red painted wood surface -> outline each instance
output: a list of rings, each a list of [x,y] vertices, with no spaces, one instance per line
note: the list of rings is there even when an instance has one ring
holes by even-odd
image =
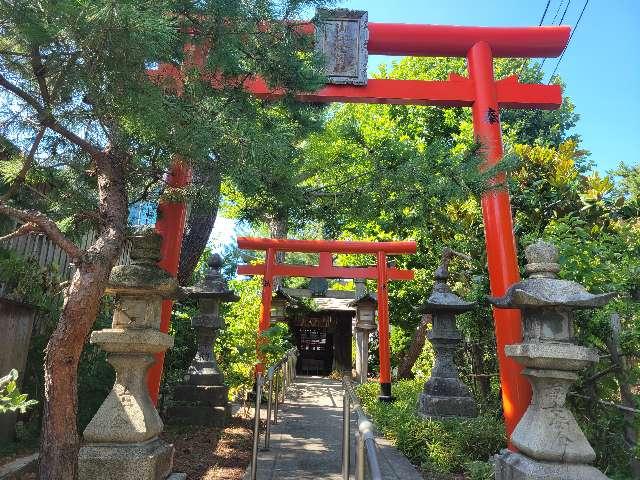
[[[277,277],[289,276],[294,277],[325,278],[353,278],[378,279],[378,272],[376,267],[357,267],[321,266],[282,264],[277,264],[273,266],[273,275]],[[265,271],[265,264],[258,264],[256,265],[239,265],[237,271],[238,275],[263,275]],[[415,277],[413,271],[390,268],[388,271],[389,280],[411,280]]]
[[[289,252],[295,252],[318,253],[322,252],[341,253],[375,253],[382,251],[388,254],[409,254],[416,253],[417,245],[415,241],[385,242],[347,241],[325,240],[309,240],[238,237],[237,244],[240,249],[255,250],[265,250],[268,248],[274,248],[278,251]]]
[[[465,57],[469,49],[476,43],[482,41],[489,43],[494,51],[494,57],[557,57],[562,53],[570,34],[570,26],[515,27],[488,27],[422,24],[386,23],[369,22],[368,53],[372,55],[393,55]],[[313,23],[300,23],[295,27],[300,34],[312,34],[315,30]]]
[[[446,106],[463,107],[472,107],[475,95],[473,82],[469,79],[453,74],[448,81],[431,81],[384,79],[369,79],[367,86],[337,85],[328,85],[315,92],[294,94],[295,98],[300,102],[321,103],[339,102],[350,103]],[[562,104],[562,91],[559,85],[522,84],[515,75],[496,82],[497,95],[499,105],[506,108],[556,109]],[[256,96],[268,100],[276,100],[288,94],[285,89],[272,89],[260,78],[252,78],[244,81],[244,88]],[[216,80],[212,85],[220,87],[220,81]]]
[[[496,189],[484,194],[481,201],[482,205],[490,285],[492,296],[502,296],[511,285],[520,280],[509,195],[507,189]],[[475,135],[481,143],[487,166],[494,165],[502,159],[503,152],[499,114],[500,109],[494,79],[491,47],[485,42],[480,42],[470,50],[468,58],[468,68],[476,90],[476,99],[472,110]],[[521,373],[522,367],[514,360],[505,355],[505,345],[520,343],[522,339],[520,312],[515,310],[494,309],[494,317],[504,413],[508,438],[528,407],[531,396],[531,388],[529,383]],[[503,176],[495,181],[504,181]],[[496,115],[489,115],[492,110]]]
[[[186,204],[182,202],[160,202],[158,209],[158,217],[155,227],[158,233],[162,236],[161,259],[157,264],[173,276],[177,276],[182,241],[186,219]],[[165,354],[164,352],[155,355],[156,360],[147,373],[147,385],[153,404],[157,404]],[[172,169],[167,178],[168,187],[177,188],[187,187],[191,180],[191,168],[177,157],[173,164]],[[169,329],[173,302],[169,300],[162,300],[160,332],[167,333]]]
[[[378,270],[377,293],[379,352],[379,369],[380,367],[379,379],[381,385],[391,385],[390,342],[389,312],[388,289],[388,275],[387,258],[384,251],[377,252],[377,268]],[[384,387],[380,394],[385,395]],[[391,395],[390,388],[388,394]]]

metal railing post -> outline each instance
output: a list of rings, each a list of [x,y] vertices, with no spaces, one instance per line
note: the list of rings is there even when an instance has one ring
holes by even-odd
[[[364,437],[359,431],[356,436],[357,447],[356,454],[356,474],[355,476],[356,480],[365,480],[365,446]]]
[[[343,441],[342,450],[342,476],[343,480],[349,480],[350,460],[350,400],[348,392],[345,390],[343,397],[343,436],[342,443]]]
[[[269,380],[269,386],[267,407],[266,426],[264,446],[264,449],[267,450],[269,449],[271,429],[272,404],[273,384],[273,375]]]
[[[251,480],[256,480],[257,468],[258,442],[259,444],[260,415],[262,391],[262,384],[263,380],[262,373],[258,373],[256,380],[256,399],[254,421],[253,444],[250,477]]]
[[[273,424],[277,424],[278,420],[278,416],[279,396],[279,385],[277,369],[274,371],[273,382],[275,382],[275,390],[274,407]]]

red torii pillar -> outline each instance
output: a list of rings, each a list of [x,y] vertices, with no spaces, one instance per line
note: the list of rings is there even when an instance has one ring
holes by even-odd
[[[478,27],[369,23],[368,54],[388,55],[439,56],[466,57],[468,61],[469,79],[453,74],[448,81],[423,81],[380,79],[370,79],[366,86],[336,85],[326,86],[318,91],[295,95],[298,100],[308,102],[376,103],[472,107],[475,135],[482,144],[487,167],[500,161],[503,153],[499,117],[500,108],[553,109],[561,105],[561,88],[556,85],[519,84],[516,75],[496,82],[493,72],[493,57],[558,57],[566,46],[570,31],[569,27]],[[495,296],[502,296],[508,287],[519,279],[518,268],[509,195],[503,188],[483,194],[482,203],[491,293]],[[494,315],[503,404],[507,433],[509,437],[528,406],[531,394],[530,385],[521,374],[521,366],[504,354],[504,345],[521,342],[521,325],[519,311],[494,309]],[[245,81],[245,88],[261,98],[276,99],[287,93],[279,89],[270,89],[259,77]],[[313,24],[299,24],[300,31],[311,34],[314,30]],[[212,74],[212,88],[220,88],[220,79]],[[181,231],[171,230],[171,235],[182,235]]]
[[[414,241],[384,242],[277,239],[239,237],[237,242],[240,249],[265,251],[265,263],[256,265],[238,265],[238,275],[263,275],[262,297],[258,330],[260,334],[270,327],[270,320],[272,297],[273,278],[285,276],[339,278],[368,278],[377,280],[379,352],[380,366],[380,401],[392,401],[389,333],[388,280],[410,280],[414,278],[413,271],[390,268],[387,263],[387,255],[411,254],[416,252],[417,246]],[[373,267],[340,267],[333,264],[332,253],[368,253],[376,255],[377,265]],[[276,255],[278,251],[285,252],[319,253],[319,265],[293,265],[276,263]],[[259,358],[255,373],[264,371],[263,359]]]

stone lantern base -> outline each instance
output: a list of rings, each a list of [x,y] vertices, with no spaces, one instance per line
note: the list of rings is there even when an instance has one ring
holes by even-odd
[[[429,395],[421,393],[419,400],[419,413],[423,418],[438,419],[442,419],[458,417],[465,417],[472,418],[477,416],[477,411],[475,401],[472,397],[441,397]]]
[[[141,443],[104,445],[100,444],[85,444],[79,451],[79,478],[97,480],[186,480],[186,474],[171,474],[173,459],[173,446],[157,438],[150,441]]]
[[[167,409],[167,423],[171,424],[196,425],[219,427],[225,427],[231,417],[231,407],[228,401],[228,387],[216,385],[192,385],[184,384],[176,386],[174,393],[174,405]]]
[[[495,480],[502,480],[609,480],[607,476],[594,467],[582,464],[557,463],[537,461],[530,458],[520,453],[516,453],[505,449],[500,454],[495,456]]]

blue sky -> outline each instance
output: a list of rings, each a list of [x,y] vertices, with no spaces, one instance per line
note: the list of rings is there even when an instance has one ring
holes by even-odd
[[[565,95],[571,97],[581,118],[575,130],[582,137],[583,147],[591,152],[591,158],[601,172],[614,168],[622,161],[635,166],[640,162],[640,0],[590,0],[579,25],[557,71],[566,83]],[[339,6],[368,11],[370,22],[385,22],[472,25],[501,26],[525,26],[538,25],[548,0],[352,0],[340,2]],[[586,0],[551,0],[544,24],[549,24],[561,5],[555,24],[559,21],[568,1],[569,5],[563,24],[574,26]],[[219,217],[212,240],[218,245],[227,243],[233,235],[233,222]],[[543,69],[547,81],[556,65],[557,59],[546,59]],[[370,69],[389,58],[378,56],[369,58]]]

